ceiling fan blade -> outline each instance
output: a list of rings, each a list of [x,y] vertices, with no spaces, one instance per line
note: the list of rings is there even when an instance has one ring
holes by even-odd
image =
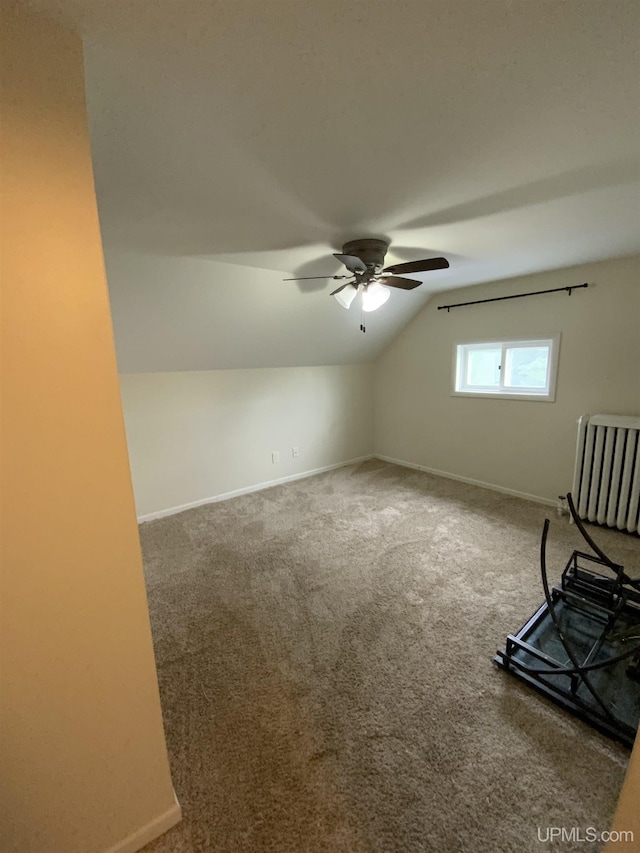
[[[441,269],[445,269],[449,267],[448,261],[442,257],[421,260],[393,265],[384,269],[384,272],[389,272],[393,274],[398,274],[422,272],[431,271]]]
[[[381,279],[381,282],[386,286],[394,287],[406,290],[410,290],[419,286],[423,283],[417,280],[404,278],[396,276],[388,276]]]
[[[342,275],[336,275],[332,276],[315,276],[311,277],[289,278],[282,280],[285,281],[300,281],[304,280],[329,279],[341,280],[342,279],[350,278],[352,276]]]
[[[343,290],[348,286],[353,284],[353,282],[346,282],[346,283],[342,285],[332,292],[330,295],[333,296],[339,293]]]
[[[334,257],[338,259],[342,263],[350,270],[360,272],[366,272],[367,268],[366,264],[357,256],[335,253],[334,252]]]

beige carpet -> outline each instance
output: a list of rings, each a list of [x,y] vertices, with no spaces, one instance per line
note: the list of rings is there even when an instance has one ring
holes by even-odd
[[[140,526],[164,718],[175,788],[184,812],[184,822],[147,848],[150,853],[190,851],[468,851],[492,853],[575,849],[540,843],[537,835],[549,826],[608,828],[624,773],[629,752],[493,667],[492,656],[543,600],[537,559],[543,518],[551,512],[549,563],[555,581],[574,547],[583,547],[576,530],[543,506],[373,460]],[[633,574],[640,575],[640,540],[630,535],[595,528],[596,541]]]

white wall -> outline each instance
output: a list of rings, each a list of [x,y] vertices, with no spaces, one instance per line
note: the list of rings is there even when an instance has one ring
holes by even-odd
[[[138,517],[146,516],[275,480],[372,454],[373,448],[373,365],[253,369],[163,373],[121,374],[121,389]],[[280,464],[272,464],[271,452],[280,451]],[[292,458],[292,446],[299,447],[299,458]]]
[[[550,500],[571,488],[577,417],[586,413],[638,414],[640,406],[640,258],[633,257],[569,268],[437,294],[389,347],[376,365],[375,392],[375,453]],[[557,331],[562,335],[555,403],[450,397],[452,350],[454,343],[486,338],[507,339],[512,336],[542,337]],[[569,295],[554,294],[459,308],[449,312],[436,310],[438,305],[585,283],[590,287]]]

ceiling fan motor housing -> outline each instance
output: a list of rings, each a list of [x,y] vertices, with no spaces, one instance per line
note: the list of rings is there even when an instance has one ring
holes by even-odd
[[[377,271],[384,266],[384,260],[389,244],[386,240],[370,238],[355,240],[345,243],[342,250],[345,255],[351,255],[360,258],[369,269],[373,268]]]

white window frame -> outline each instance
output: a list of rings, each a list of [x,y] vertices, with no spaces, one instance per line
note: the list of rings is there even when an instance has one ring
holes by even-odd
[[[551,402],[555,400],[561,333],[556,333],[538,337],[512,337],[506,340],[486,339],[480,340],[456,342],[453,347],[451,396],[470,397]],[[547,376],[547,385],[545,389],[532,388],[515,391],[511,389],[498,390],[493,386],[486,387],[476,386],[464,386],[463,379],[466,369],[469,350],[502,348],[501,367],[505,364],[507,348],[548,346],[550,353]],[[500,369],[501,389],[505,370]]]

